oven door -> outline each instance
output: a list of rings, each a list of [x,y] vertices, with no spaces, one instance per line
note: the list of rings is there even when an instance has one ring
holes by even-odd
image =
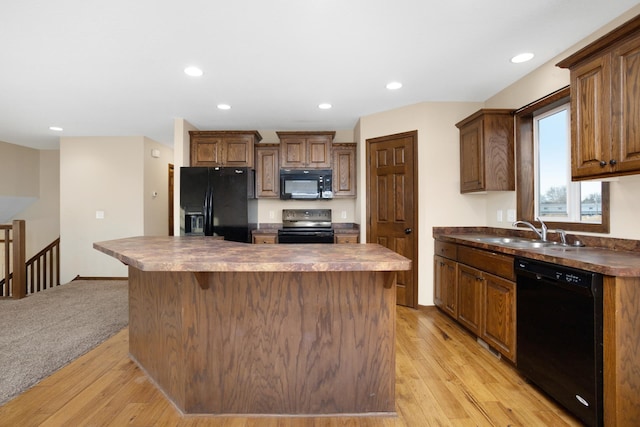
[[[278,235],[278,243],[282,243],[286,244],[291,243],[334,243],[334,234],[333,230],[326,230],[322,231],[316,230],[279,230]]]

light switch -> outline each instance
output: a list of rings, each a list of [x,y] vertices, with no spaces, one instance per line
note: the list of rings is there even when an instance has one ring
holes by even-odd
[[[96,213],[96,219],[104,219],[104,215],[105,215],[104,211],[100,210],[97,210]]]
[[[497,218],[496,216],[497,222],[502,222],[503,220],[503,210],[499,209],[498,211],[497,209]]]

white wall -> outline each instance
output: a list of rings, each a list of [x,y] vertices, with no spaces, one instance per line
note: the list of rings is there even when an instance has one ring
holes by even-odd
[[[127,277],[127,268],[117,260],[93,249],[93,242],[136,236],[144,234],[144,191],[143,165],[144,137],[63,137],[60,142],[60,203],[61,207],[60,222],[61,246],[61,280],[64,284],[77,276],[120,277]],[[96,219],[96,211],[104,211],[104,219]]]
[[[356,222],[361,223],[361,241],[366,241],[366,140],[372,138],[414,130],[418,130],[418,146],[417,150],[418,162],[418,187],[417,191],[418,215],[418,289],[419,305],[433,305],[433,249],[432,227],[437,226],[458,226],[485,225],[486,198],[479,196],[464,196],[460,194],[459,158],[459,133],[454,124],[483,107],[478,103],[421,103],[390,111],[363,117],[359,121],[358,202]]]
[[[37,200],[39,193],[40,159],[38,150],[6,143],[0,141],[0,223],[5,224],[15,219],[15,215],[23,211]]]
[[[517,109],[570,84],[570,70],[560,68],[555,65],[561,60],[627,21],[640,13],[640,4],[626,13],[610,23],[528,75],[514,83],[486,101],[485,108],[512,108]],[[640,209],[640,189],[638,176],[619,178],[610,184],[610,233],[603,236],[621,238],[640,239],[640,227],[634,226],[636,216]],[[516,209],[516,199],[515,192],[505,192],[503,193],[491,193],[486,196],[487,204],[486,223],[490,226],[511,228],[511,224],[506,221],[506,209]],[[497,222],[497,210],[501,210],[505,213],[503,222]]]
[[[355,215],[356,199],[337,199],[329,201],[283,201],[279,199],[258,199],[258,224],[282,222],[282,209],[292,209],[315,208],[332,209],[333,222],[352,223],[357,222]],[[180,186],[179,173],[180,166],[190,166],[189,137],[189,131],[198,129],[184,119],[175,119],[174,124],[174,152],[175,178],[174,183],[175,187],[174,198],[174,235],[180,235],[180,205],[179,190]],[[337,130],[333,141],[337,143],[356,142],[353,130]],[[261,143],[279,143],[279,139],[275,130],[258,130],[262,138]],[[344,211],[346,218],[341,217]]]
[[[554,66],[557,62],[640,12],[640,5],[610,24],[486,101],[481,103],[422,103],[361,118],[354,132],[359,140],[358,183],[358,199],[355,211],[356,222],[361,223],[363,242],[366,235],[366,201],[364,189],[366,182],[366,139],[418,129],[418,160],[419,252],[418,256],[419,274],[418,281],[419,305],[433,305],[433,249],[432,226],[466,226],[485,225],[510,228],[511,224],[506,222],[506,210],[516,208],[515,192],[500,192],[472,195],[461,195],[459,191],[459,135],[456,123],[481,108],[519,108],[569,84],[569,72]],[[634,215],[640,212],[640,176],[619,178],[611,187],[611,237],[640,239],[640,227],[635,227]],[[503,210],[505,222],[497,222],[497,209]]]
[[[24,219],[26,230],[26,254],[27,260],[51,243],[60,236],[60,185],[59,150],[39,150],[39,191],[37,200],[13,219]]]
[[[38,150],[6,143],[0,142],[0,213],[5,211],[6,215],[0,215],[0,223],[9,223],[17,219],[26,220],[26,255],[28,259],[59,237],[59,215],[60,211],[59,196],[59,150]]]
[[[174,121],[174,144],[173,148],[174,156],[173,162],[174,166],[174,204],[173,208],[174,212],[174,236],[180,236],[180,221],[181,217],[180,208],[180,167],[185,166],[190,166],[190,140],[189,131],[198,129],[184,119],[176,118]]]
[[[144,206],[144,235],[151,236],[168,235],[169,192],[168,185],[168,165],[173,162],[173,150],[165,145],[159,143],[148,138],[144,138],[143,156],[144,162],[144,188],[143,192]],[[157,154],[159,157],[153,157],[152,152]]]

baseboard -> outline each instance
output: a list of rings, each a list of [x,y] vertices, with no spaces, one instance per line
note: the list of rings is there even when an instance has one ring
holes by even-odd
[[[128,280],[128,277],[95,277],[79,276],[79,275],[72,279],[72,281],[79,280]]]
[[[420,303],[417,307],[418,310],[423,311],[430,311],[436,309],[438,308],[434,305],[428,305],[430,306],[424,305],[420,305]]]

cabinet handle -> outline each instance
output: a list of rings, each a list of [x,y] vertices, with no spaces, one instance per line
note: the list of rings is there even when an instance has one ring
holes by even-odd
[[[607,162],[603,160],[599,162],[599,163],[601,167],[605,167],[607,164]]]
[[[614,159],[611,159],[609,162],[609,163],[611,166],[615,166],[617,163],[618,162]]]

